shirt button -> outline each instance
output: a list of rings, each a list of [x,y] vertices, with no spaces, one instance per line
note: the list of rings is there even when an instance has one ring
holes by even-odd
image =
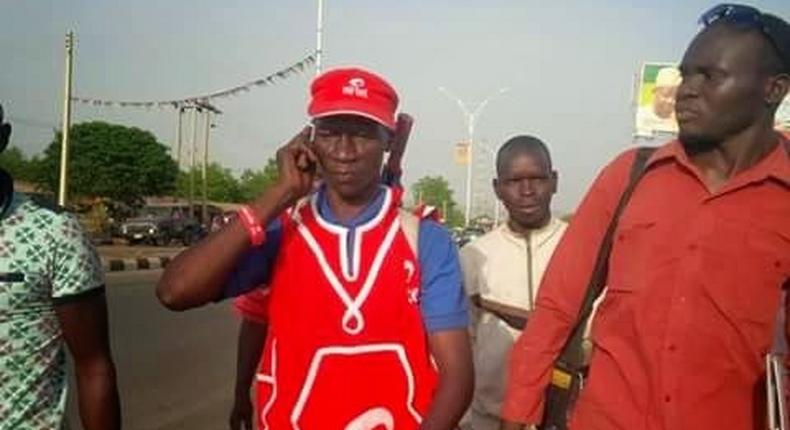
[[[664,397],[664,401],[667,403],[671,402],[671,396],[667,395]]]
[[[692,251],[696,251],[698,249],[698,245],[696,244],[691,244],[688,246],[688,250]]]
[[[676,345],[674,344],[670,344],[667,349],[671,352],[675,352],[677,349]]]

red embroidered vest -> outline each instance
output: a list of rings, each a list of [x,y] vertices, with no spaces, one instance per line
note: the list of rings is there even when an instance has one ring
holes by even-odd
[[[400,193],[387,188],[382,208],[372,220],[354,229],[353,251],[347,250],[348,229],[325,222],[318,214],[315,197],[292,213],[283,217],[283,236],[271,282],[269,333],[257,380],[257,393],[259,428],[274,430],[292,429],[311,430],[416,430],[430,405],[437,381],[436,369],[429,352],[426,332],[419,308],[420,274],[418,261],[401,227],[398,211]]]

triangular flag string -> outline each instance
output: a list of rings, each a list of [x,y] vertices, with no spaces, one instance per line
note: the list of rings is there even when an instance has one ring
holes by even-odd
[[[256,79],[245,84],[199,96],[195,96],[174,100],[140,101],[119,101],[96,98],[80,97],[72,97],[72,101],[95,106],[130,108],[143,108],[150,109],[154,107],[163,108],[167,108],[172,107],[176,109],[185,106],[192,105],[199,101],[204,102],[227,97],[236,96],[243,92],[249,92],[254,87],[258,87],[271,85],[280,80],[284,80],[294,73],[302,72],[309,66],[315,63],[315,54],[311,54],[300,61],[286,68],[282,69],[267,76]]]

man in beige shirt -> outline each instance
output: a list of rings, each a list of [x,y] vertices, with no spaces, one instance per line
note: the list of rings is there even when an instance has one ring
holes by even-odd
[[[508,211],[509,218],[507,222],[461,249],[461,260],[466,291],[473,305],[474,324],[473,329],[476,385],[472,404],[462,423],[462,429],[495,430],[499,425],[499,413],[504,395],[507,357],[512,346],[522,329],[533,306],[539,284],[550,258],[566,227],[566,223],[551,215],[550,204],[557,187],[557,173],[553,170],[549,152],[542,140],[529,136],[517,136],[507,141],[499,150],[496,161],[497,175],[493,182],[494,191]]]

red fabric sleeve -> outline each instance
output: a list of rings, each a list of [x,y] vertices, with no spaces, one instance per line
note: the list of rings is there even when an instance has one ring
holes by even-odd
[[[247,293],[234,299],[234,309],[240,317],[259,323],[264,324],[268,324],[268,312],[269,290],[265,288],[259,287]]]

